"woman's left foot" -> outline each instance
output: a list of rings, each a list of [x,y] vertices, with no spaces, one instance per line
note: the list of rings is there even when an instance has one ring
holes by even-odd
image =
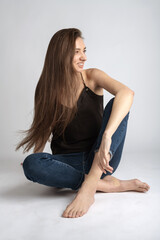
[[[71,218],[75,218],[80,217],[87,213],[87,212],[89,208],[94,202],[94,195],[96,191],[96,187],[94,190],[92,183],[87,182],[87,183],[84,181],[76,196],[73,201],[69,204],[64,212],[63,211],[62,217]]]

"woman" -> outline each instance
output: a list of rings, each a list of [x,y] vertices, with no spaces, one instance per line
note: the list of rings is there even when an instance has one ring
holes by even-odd
[[[119,164],[121,157],[126,134],[129,111],[133,102],[134,92],[126,86],[114,79],[110,77],[104,72],[98,69],[94,68],[83,70],[86,59],[86,47],[80,30],[75,28],[69,28],[60,30],[54,34],[50,41],[47,51],[43,69],[35,91],[34,114],[34,118],[31,126],[29,130],[25,131],[26,136],[18,145],[16,150],[25,145],[24,153],[34,147],[33,153],[27,156],[23,163],[23,168],[25,175],[29,180],[42,184],[59,188],[69,188],[79,191],[73,201],[68,206],[61,216],[74,218],[83,216],[94,202],[94,195],[96,191],[107,192],[119,192],[131,190],[136,191],[145,192],[149,190],[149,185],[137,179],[127,180],[120,180],[112,176]],[[103,110],[103,88],[115,96],[111,99]],[[43,152],[46,142],[52,135],[51,146],[52,154]]]

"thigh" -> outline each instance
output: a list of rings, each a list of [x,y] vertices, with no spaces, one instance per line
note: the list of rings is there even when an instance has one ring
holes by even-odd
[[[29,165],[31,169],[31,167],[38,167],[39,164],[39,167],[46,167],[52,164],[53,161],[57,161],[73,167],[78,170],[83,171],[83,152],[77,153],[58,154],[53,154],[42,152],[40,153],[34,153],[29,155],[25,158],[23,162],[23,166],[28,165]]]
[[[81,156],[83,156],[83,154],[73,154],[72,156],[68,154],[58,154],[54,156],[54,155],[47,153],[33,153],[35,154],[31,154],[26,157],[23,163],[23,168],[25,175],[26,176],[28,180],[49,186],[71,188],[75,190],[79,188],[84,180],[83,161],[78,162],[79,158],[81,161]],[[77,156],[76,158],[73,156]]]
[[[53,158],[56,160],[69,165],[78,170],[82,172],[84,172],[84,152],[79,152],[77,153],[73,153],[59,154],[55,154],[54,153]]]

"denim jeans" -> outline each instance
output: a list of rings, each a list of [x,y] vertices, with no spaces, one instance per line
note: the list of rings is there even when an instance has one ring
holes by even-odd
[[[43,152],[30,154],[24,159],[23,166],[24,173],[27,179],[37,183],[42,184],[53,187],[64,188],[71,188],[72,190],[76,190],[80,187],[84,180],[86,174],[88,174],[92,165],[95,153],[98,149],[100,147],[102,136],[107,125],[111,112],[114,98],[112,98],[105,107],[103,114],[102,125],[98,136],[95,142],[90,150],[82,152],[75,153],[59,154],[52,154]],[[109,164],[114,168],[112,173],[106,171],[106,174],[102,173],[101,179],[103,179],[105,176],[113,174],[117,168],[120,162],[126,134],[128,118],[129,118],[129,111],[128,113],[121,122],[114,134],[112,136],[112,142],[110,148],[111,159]]]

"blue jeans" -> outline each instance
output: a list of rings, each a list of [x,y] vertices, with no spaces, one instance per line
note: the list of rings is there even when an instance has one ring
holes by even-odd
[[[43,152],[39,153],[35,153],[28,155],[25,159],[23,163],[23,167],[24,173],[27,179],[35,182],[49,186],[61,188],[71,188],[72,190],[76,190],[80,187],[84,180],[86,174],[88,174],[92,165],[95,153],[100,146],[103,133],[107,125],[111,112],[114,98],[112,98],[105,107],[103,114],[102,125],[98,136],[95,142],[92,147],[89,151],[80,152],[76,153],[58,154],[51,155],[53,154]],[[110,148],[111,157],[110,164],[113,168],[113,174],[117,168],[120,162],[126,134],[128,118],[130,112],[129,112],[123,119],[115,132],[112,137],[112,142]],[[106,174],[102,173],[101,179],[108,175],[111,175],[111,173],[107,171]]]

